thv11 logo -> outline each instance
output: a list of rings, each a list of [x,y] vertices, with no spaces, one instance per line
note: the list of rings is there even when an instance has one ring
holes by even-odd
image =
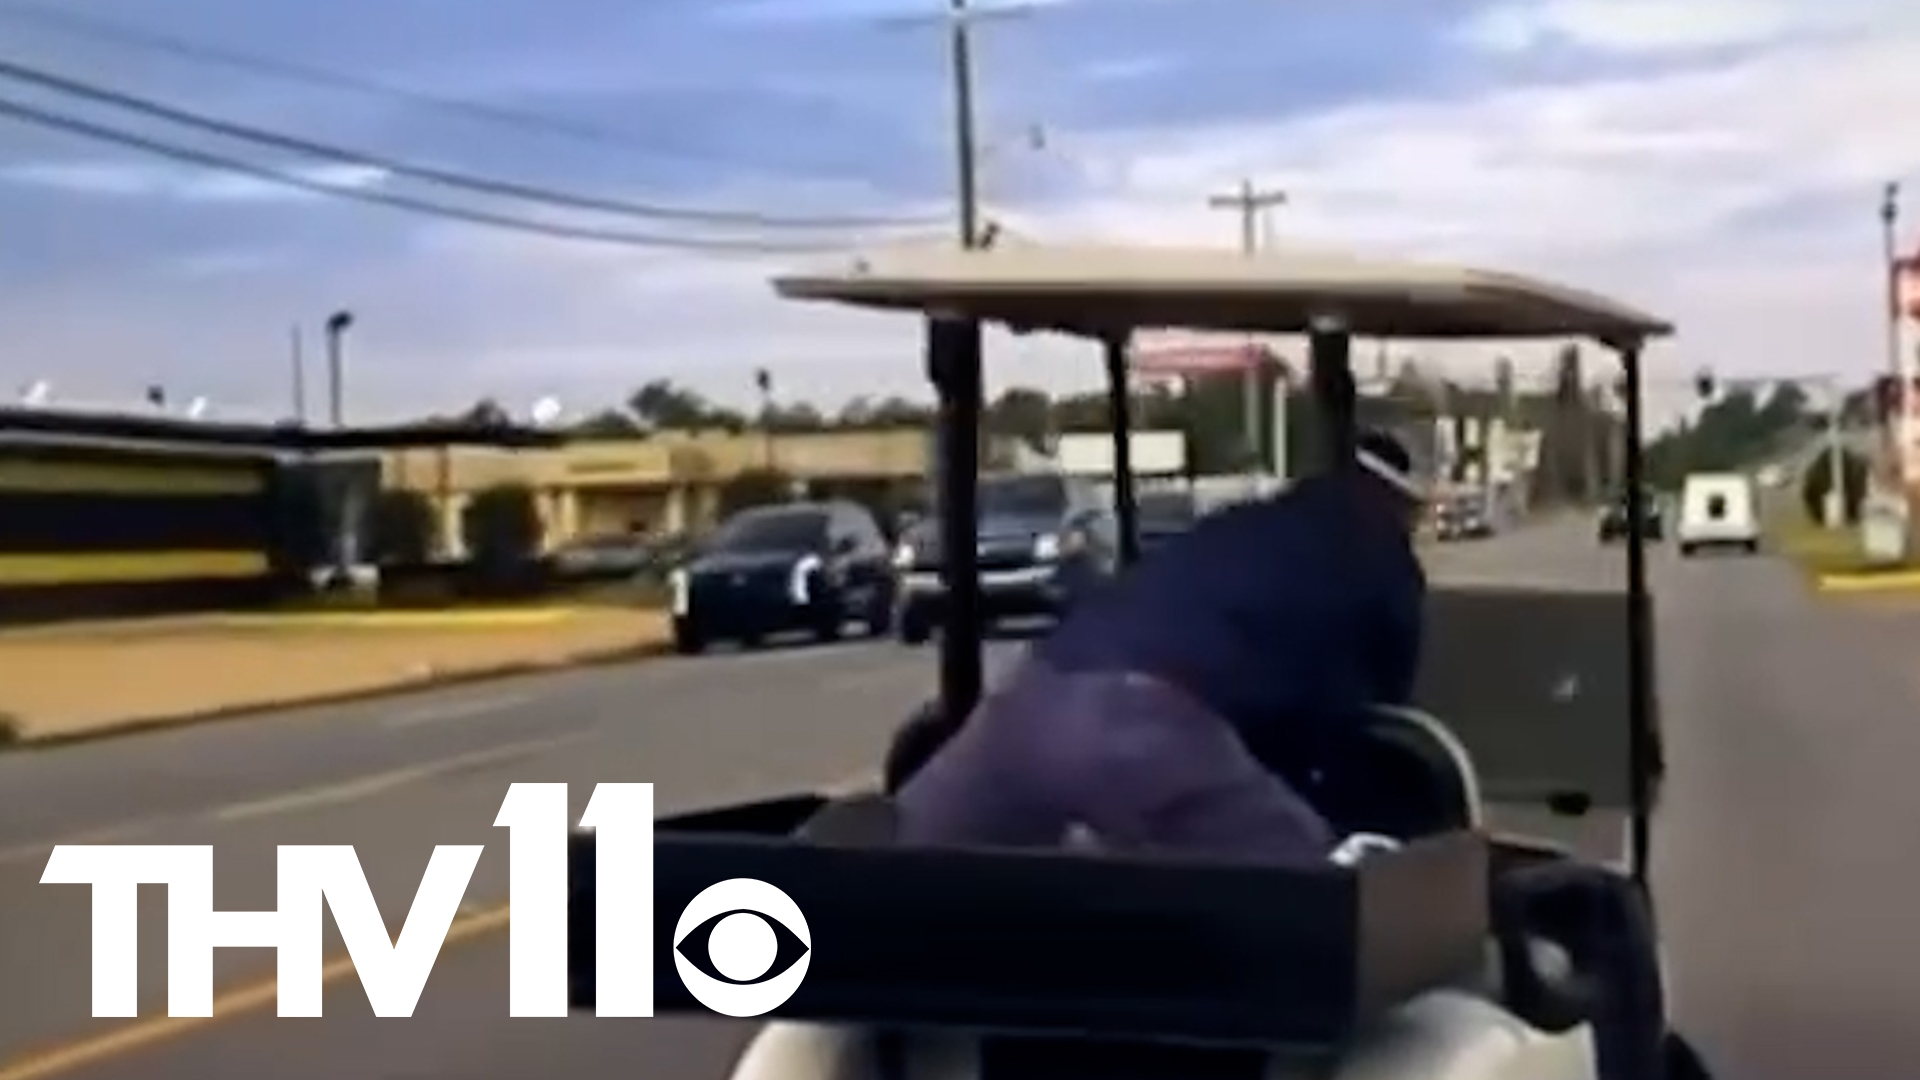
[[[265,948],[277,954],[278,1016],[321,1017],[323,993],[323,905],[332,918],[376,1016],[410,1017],[460,909],[483,845],[437,845],[398,936],[390,937],[354,847],[343,845],[279,845],[275,911],[216,911],[213,907],[213,849],[209,846],[61,845],[54,848],[40,883],[92,886],[92,1014],[96,1017],[135,1017],[138,1003],[137,888],[146,883],[167,886],[168,1016],[210,1017],[213,1003],[212,952],[217,948]],[[739,1017],[763,1015],[789,999],[806,977],[812,944],[804,915],[782,890],[755,879],[729,879],[704,888],[682,911],[675,932],[675,968],[691,996],[716,1012]],[[512,783],[493,825],[509,830],[509,1016],[556,1017],[568,1014],[568,785],[561,783]],[[654,1009],[654,785],[650,783],[597,784],[579,824],[596,834],[596,1014],[603,1017],[652,1017]]]

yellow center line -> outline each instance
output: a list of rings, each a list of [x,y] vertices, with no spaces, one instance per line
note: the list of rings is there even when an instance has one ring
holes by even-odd
[[[99,1035],[77,1039],[0,1064],[0,1080],[43,1080],[184,1036],[196,1030],[262,1010],[277,1003],[277,978],[267,978],[221,993],[214,999],[211,1017],[159,1017],[134,1021]],[[504,904],[460,917],[450,927],[444,941],[450,946],[507,928],[510,908]],[[342,956],[329,961],[322,969],[322,983],[332,983],[356,971],[350,957]]]

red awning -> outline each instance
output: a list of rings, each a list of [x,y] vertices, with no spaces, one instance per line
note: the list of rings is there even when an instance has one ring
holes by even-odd
[[[1920,320],[1920,254],[1897,260],[1895,264],[1894,297],[1897,312],[1915,320]]]
[[[1249,343],[1205,344],[1169,345],[1135,349],[1130,356],[1131,370],[1138,375],[1164,377],[1186,377],[1247,371],[1252,368],[1277,364],[1278,360],[1265,346]]]

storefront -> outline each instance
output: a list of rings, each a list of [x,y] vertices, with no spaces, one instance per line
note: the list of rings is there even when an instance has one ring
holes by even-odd
[[[352,557],[356,513],[380,488],[379,452],[415,440],[511,442],[521,433],[417,428],[324,432],[274,426],[209,424],[168,418],[81,414],[32,409],[0,409],[0,623],[257,606],[304,587],[313,566]]]

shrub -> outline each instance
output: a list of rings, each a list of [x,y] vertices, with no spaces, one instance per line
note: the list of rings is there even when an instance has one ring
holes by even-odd
[[[301,579],[312,568],[324,565],[333,558],[333,540],[328,527],[325,499],[318,476],[312,468],[302,465],[288,465],[275,470],[270,483],[270,500],[272,561],[277,573],[288,578]]]
[[[429,562],[435,553],[436,516],[430,501],[422,493],[409,490],[384,490],[379,493],[370,510],[367,526],[369,555],[380,567],[413,566]]]
[[[461,530],[469,561],[487,564],[509,564],[529,561],[538,557],[541,547],[543,525],[534,491],[524,484],[504,483],[485,488],[474,494],[462,511]]]
[[[1807,465],[1802,476],[1801,497],[1804,509],[1810,520],[1824,523],[1824,503],[1833,485],[1832,466],[1827,454],[1823,452]],[[1867,491],[1869,475],[1868,465],[1858,454],[1842,450],[1843,508],[1846,522],[1857,522]]]

